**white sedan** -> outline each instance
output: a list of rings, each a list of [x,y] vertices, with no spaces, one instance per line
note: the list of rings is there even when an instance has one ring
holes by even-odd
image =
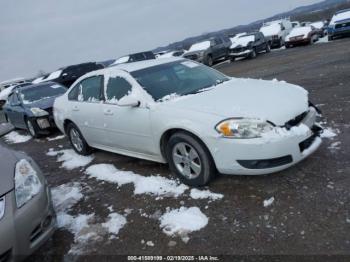
[[[54,106],[54,117],[58,128],[68,136],[75,151],[84,155],[89,154],[92,148],[96,148],[138,158],[169,164],[171,170],[185,183],[196,186],[206,185],[216,173],[244,175],[256,175],[277,172],[297,163],[315,151],[321,143],[319,136],[320,129],[316,123],[317,110],[308,101],[308,92],[300,87],[282,82],[231,78],[215,70],[201,64],[181,58],[171,58],[123,64],[88,73],[76,81],[64,95],[56,99]]]

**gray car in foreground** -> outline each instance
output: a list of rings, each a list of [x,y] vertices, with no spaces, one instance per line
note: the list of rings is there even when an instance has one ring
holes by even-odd
[[[55,229],[56,223],[56,218],[51,199],[50,191],[48,187],[45,179],[39,168],[32,159],[25,154],[20,152],[13,151],[0,144],[0,164],[1,168],[0,185],[0,261],[3,262],[21,260],[33,253],[38,247],[51,237]]]

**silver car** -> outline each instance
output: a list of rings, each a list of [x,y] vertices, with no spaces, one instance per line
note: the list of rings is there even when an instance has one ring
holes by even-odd
[[[24,153],[13,151],[0,144],[0,165],[1,169],[0,182],[0,261],[3,262],[18,260],[27,256],[34,252],[39,246],[51,237],[55,229],[56,223],[56,218],[51,199],[50,191],[46,181],[42,173],[33,160]]]

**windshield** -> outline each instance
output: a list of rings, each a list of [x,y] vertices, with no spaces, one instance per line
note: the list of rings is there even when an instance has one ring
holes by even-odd
[[[65,88],[58,84],[52,84],[48,85],[36,86],[29,88],[20,90],[20,96],[22,100],[23,104],[29,104],[45,99],[58,96],[63,94],[67,91],[66,90]]]
[[[215,70],[191,61],[183,60],[164,64],[132,72],[130,73],[148,93],[152,96],[155,101],[161,100],[167,96],[172,95],[176,95],[180,96],[184,95],[197,93],[205,90],[202,89],[214,86],[228,80],[228,77]]]

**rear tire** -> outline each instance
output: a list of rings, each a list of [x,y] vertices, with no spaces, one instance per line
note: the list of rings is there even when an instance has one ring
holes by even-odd
[[[192,136],[184,132],[178,132],[171,136],[166,147],[166,153],[169,164],[170,170],[184,183],[191,186],[205,186],[216,174],[216,170],[214,162],[207,148],[202,143]]]
[[[67,127],[66,132],[70,142],[75,152],[76,152],[81,155],[90,155],[92,151],[91,147],[88,145],[80,131],[76,125],[72,123],[69,123]]]

